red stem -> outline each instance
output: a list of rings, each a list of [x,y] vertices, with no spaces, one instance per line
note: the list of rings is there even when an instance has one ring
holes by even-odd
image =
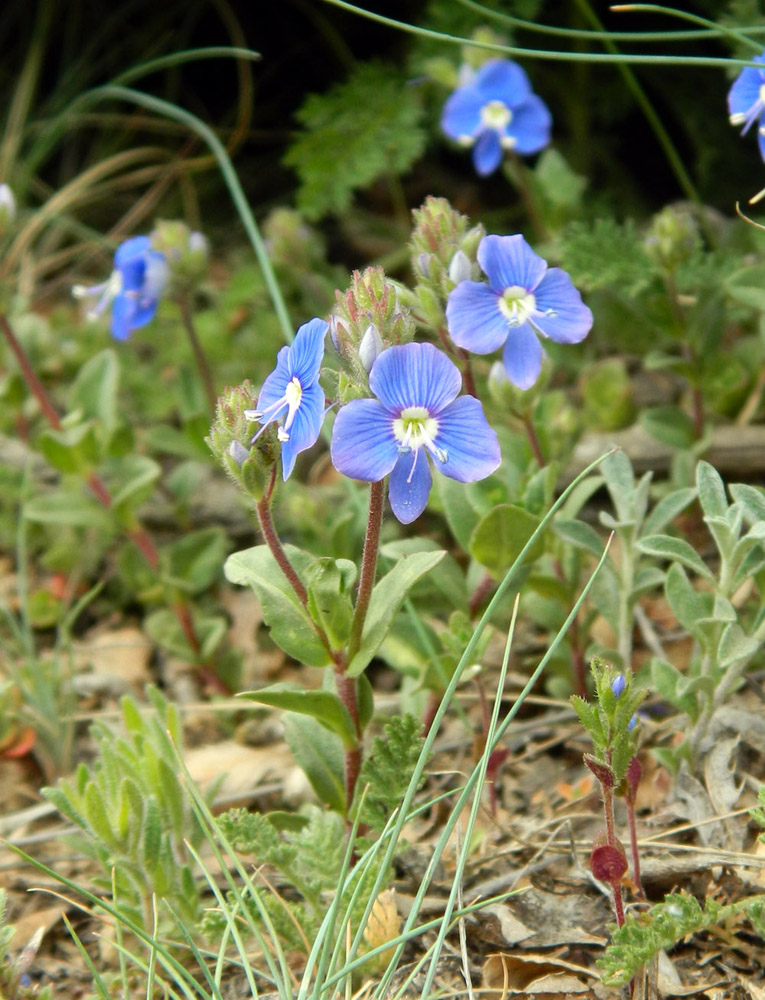
[[[303,606],[307,608],[308,598],[306,589],[289,561],[277,534],[271,517],[269,499],[264,498],[256,503],[256,510],[261,531],[265,542],[268,546],[276,562]]]
[[[621,886],[617,883],[612,883],[612,888],[614,903],[614,910],[618,927],[622,927],[625,921],[624,909],[621,894]]]
[[[347,661],[349,665],[361,646],[364,625],[375,580],[385,493],[385,481],[381,480],[370,484],[369,513],[363,552],[359,584],[350,638],[348,644]]]
[[[12,351],[15,356],[27,385],[37,400],[43,413],[51,427],[55,430],[61,430],[61,424],[60,419],[47,394],[30,363],[21,345],[17,339],[4,313],[0,313],[0,326]]]

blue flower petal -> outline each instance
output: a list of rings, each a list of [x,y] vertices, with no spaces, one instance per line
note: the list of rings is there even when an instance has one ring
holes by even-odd
[[[118,248],[115,253],[114,260],[115,265],[119,270],[125,264],[134,258],[144,256],[151,248],[151,239],[147,236],[137,236],[124,241]]]
[[[744,122],[743,134],[747,131],[755,119],[763,113],[765,106],[760,95],[761,88],[765,82],[765,74],[761,69],[753,67],[745,67],[732,86],[728,95],[728,109],[731,116],[743,116]],[[757,56],[754,61],[761,62],[765,61],[765,56]]]
[[[426,450],[420,448],[417,454],[411,452],[400,455],[390,475],[389,488],[389,499],[392,511],[401,523],[408,524],[414,521],[425,509],[432,484],[432,480]]]
[[[297,455],[303,451],[313,446],[319,436],[325,413],[324,405],[325,401],[324,394],[318,383],[315,382],[303,391],[298,409],[291,426],[288,440],[282,443],[281,451],[284,481],[292,473]]]
[[[569,275],[559,268],[550,268],[536,289],[536,310],[531,320],[534,327],[552,340],[562,343],[578,343],[586,337],[592,327],[593,317],[589,308],[582,303],[580,292],[574,287]]]
[[[428,343],[410,343],[389,348],[380,353],[373,366],[369,378],[370,387],[385,408],[396,416],[406,407],[417,406],[426,407],[431,414],[437,413],[454,400],[460,390],[462,381],[459,369],[444,353]]]
[[[297,376],[302,386],[315,381],[318,377],[324,353],[324,343],[329,324],[321,319],[316,318],[300,326],[291,346],[289,360],[291,374]]]
[[[290,348],[285,346],[281,348],[277,355],[277,366],[266,378],[258,396],[257,407],[258,411],[262,412],[268,409],[284,397],[288,382],[293,377],[290,365]]]
[[[353,400],[340,409],[335,420],[331,443],[331,457],[336,470],[351,478],[372,482],[378,481],[391,472],[399,455],[398,446],[392,430],[392,417],[378,400],[370,399]],[[382,352],[381,358],[388,352]]]
[[[123,341],[128,339],[134,326],[133,319],[136,304],[134,299],[129,298],[123,294],[118,294],[113,300],[111,312],[111,333],[116,340]]]
[[[481,109],[485,103],[485,99],[474,86],[470,85],[457,89],[447,100],[442,111],[441,127],[447,136],[458,141],[474,137],[481,128]]]
[[[536,153],[549,144],[551,136],[552,117],[544,101],[536,95],[532,95],[522,105],[513,111],[513,118],[506,131],[515,140],[514,149],[518,154],[529,155]]]
[[[503,357],[503,362],[509,378],[517,387],[525,390],[531,387],[536,381],[540,373],[543,355],[543,349],[535,332],[528,323],[515,328],[511,331],[504,348]]]
[[[477,173],[481,176],[487,176],[496,170],[502,161],[503,152],[498,131],[490,128],[484,130],[479,136],[473,149],[472,158]]]
[[[765,129],[761,125],[757,131],[759,149],[762,158],[765,162]]]
[[[438,431],[435,442],[438,447],[446,450],[448,457],[446,462],[434,461],[436,468],[445,475],[460,482],[473,482],[484,478],[496,470],[501,461],[501,452],[496,434],[487,422],[481,403],[471,396],[460,396],[438,418]]]
[[[130,324],[131,330],[145,326],[153,319],[156,314],[158,306],[158,301],[153,298],[144,298],[140,299],[133,299],[133,309]]]
[[[447,303],[446,314],[449,334],[454,343],[458,346],[478,354],[488,354],[498,349],[504,343],[509,331],[509,323],[499,310],[497,294],[484,284],[470,281],[463,281],[451,292]]]
[[[482,93],[484,103],[493,100],[501,101],[511,108],[524,102],[531,93],[531,86],[525,71],[518,65],[512,61],[499,59],[487,62],[478,71],[472,82],[474,86]]]
[[[477,259],[489,279],[489,284],[494,291],[500,293],[511,286],[517,286],[533,291],[539,283],[547,270],[547,263],[529,247],[521,234],[509,236],[488,235],[479,244]]]

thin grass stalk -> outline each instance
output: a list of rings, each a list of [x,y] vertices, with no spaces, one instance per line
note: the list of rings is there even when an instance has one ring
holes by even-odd
[[[244,885],[250,890],[279,962],[279,968],[275,965],[260,929],[251,918],[246,907],[242,907],[243,915],[251,932],[262,949],[272,980],[279,990],[283,1000],[292,1000],[292,991],[285,986],[290,980],[289,965],[269,915],[260,900],[260,890],[253,882],[250,874],[245,868],[231,845],[219,829],[206,802],[193,781],[183,760],[175,746],[176,758],[182,782],[190,795],[195,814],[205,830],[214,855],[229,886],[237,898],[241,900],[241,889],[232,876],[219,844],[225,852]],[[241,953],[245,959],[245,953],[243,949]],[[188,848],[194,857],[195,852]]]
[[[97,989],[101,1000],[111,1000],[110,993],[105,984],[99,972],[77,934],[65,911],[62,915],[64,924],[70,935],[74,943],[76,948],[93,978],[93,984]]]
[[[616,31],[569,28],[540,24],[513,16],[488,7],[473,0],[456,0],[464,7],[474,11],[483,18],[507,25],[512,28],[581,41],[590,41],[601,42],[605,41],[645,43],[649,42],[670,43],[681,41],[711,40],[727,36],[733,30],[709,21],[714,27],[696,30],[682,30],[655,32],[622,32]],[[742,35],[765,34],[765,27],[761,25],[734,29]],[[637,5],[624,5],[620,7],[611,6],[610,10],[634,11]]]
[[[128,930],[148,946],[152,945],[154,937],[124,914],[111,903],[97,896],[67,876],[28,854],[24,850],[4,839],[2,843],[18,857],[36,870],[87,901],[94,910],[102,910]],[[157,946],[158,959],[166,971],[172,973],[177,984],[182,987],[186,984],[198,985],[191,975],[177,959],[158,941]],[[195,994],[187,992],[184,988],[186,995],[191,997]]]
[[[227,926],[217,958],[214,976],[215,982],[219,987],[222,980],[223,964],[225,960],[225,949],[229,932],[242,960],[242,966],[253,996],[257,996],[257,989],[251,967],[246,954],[246,949],[237,925],[236,912],[231,910],[214,877],[193,847],[188,844],[188,849],[191,856],[200,868],[211,890],[226,921]],[[241,903],[241,896],[237,901],[237,906],[244,916],[246,909]],[[263,949],[265,954],[268,949]]]
[[[53,0],[45,0],[38,6],[38,14],[32,38],[21,73],[18,78],[10,104],[3,131],[2,143],[0,143],[0,178],[4,180],[9,179],[20,150],[24,133],[24,125],[29,116],[30,109],[39,78],[52,15],[54,8]]]
[[[656,54],[645,55],[630,53],[589,53],[520,47],[453,35],[390,18],[342,0],[322,0],[331,5],[408,34],[460,47],[465,45],[514,58],[536,59],[563,62],[586,62],[606,64],[626,63],[651,66],[662,65],[712,66],[721,68],[758,66],[753,60],[733,58],[697,56],[671,56]],[[634,4],[610,8],[614,10],[647,10],[675,14],[697,23],[710,24],[714,23],[669,9],[643,4]],[[736,36],[736,32],[726,29],[725,34]],[[757,46],[759,52],[762,46]]]
[[[435,717],[433,727],[425,742],[423,757],[430,752],[437,728],[456,687],[459,676],[467,663],[483,628],[513,577],[516,567],[521,564],[528,551],[545,528],[551,517],[566,497],[562,494],[537,528],[504,579],[482,618],[455,672],[454,678]],[[610,537],[602,555],[565,621],[498,729],[495,738],[487,746],[493,751],[549,662],[576,616],[608,554]],[[435,872],[436,867],[453,829],[479,775],[475,769],[465,783],[435,848],[412,905],[405,929],[410,929]],[[386,971],[375,993],[376,997],[384,997],[391,975]],[[402,813],[407,810],[413,796],[411,783],[402,803]],[[419,761],[415,773],[417,783],[422,772]],[[598,465],[606,456],[604,455],[583,473]],[[401,958],[398,949],[391,964]],[[574,488],[575,480],[568,489]]]
[[[217,161],[225,182],[246,232],[251,242],[266,282],[286,342],[290,344],[294,336],[293,327],[261,234],[228,154],[217,136],[203,121],[184,109],[158,98],[121,86],[108,85],[89,92],[94,99],[101,97],[127,101],[187,125],[191,130],[201,137],[211,150]]]
[[[457,895],[460,890],[470,848],[471,838],[481,804],[481,794],[484,784],[490,756],[496,741],[495,736],[509,662],[510,652],[516,624],[520,597],[518,592],[514,603],[496,694],[486,735],[485,747],[474,773],[477,773],[473,798],[463,837],[463,844],[458,856],[450,892],[442,917],[442,922],[434,946],[434,954],[423,987],[423,995],[428,997],[436,974],[438,961],[448,929],[451,916],[458,899]]]

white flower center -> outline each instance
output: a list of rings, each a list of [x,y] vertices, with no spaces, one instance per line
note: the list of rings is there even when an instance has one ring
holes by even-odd
[[[511,121],[513,116],[512,112],[505,103],[499,100],[493,100],[482,106],[480,114],[481,120],[481,124],[486,128],[494,129],[498,131],[504,131]]]
[[[300,405],[303,391],[299,379],[295,375],[286,386],[284,399],[288,407],[288,411],[287,416],[282,427],[279,427],[277,435],[280,441],[285,441],[289,440],[289,431],[293,422]]]
[[[414,452],[414,458],[407,482],[411,482],[420,448],[424,447],[442,463],[448,461],[448,452],[444,449],[437,446],[435,440],[438,430],[438,421],[430,415],[426,407],[412,406],[403,409],[398,417],[393,422],[393,433],[399,445],[399,451],[403,453]]]
[[[498,301],[500,311],[506,318],[511,326],[517,327],[523,325],[532,317],[536,310],[536,300],[533,294],[521,286],[515,285],[505,289]]]

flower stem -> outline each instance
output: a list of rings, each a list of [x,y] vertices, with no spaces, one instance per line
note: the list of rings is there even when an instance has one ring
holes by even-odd
[[[533,455],[540,469],[544,468],[546,463],[537,434],[532,421],[528,414],[522,414],[521,418],[526,436]]]
[[[457,353],[463,364],[463,384],[465,393],[477,399],[478,398],[472,366],[471,360],[469,352],[459,347]]]
[[[268,497],[257,502],[256,509],[259,525],[265,542],[268,546],[274,558],[302,605],[307,608],[308,602],[308,597],[306,589],[290,562],[284,550],[273,523],[270,510],[270,492]]]
[[[635,885],[638,898],[642,899],[646,898],[642,885],[640,871],[639,853],[637,842],[634,798],[629,793],[625,798],[626,809],[630,836],[630,844],[633,870],[632,875]]]
[[[490,573],[486,571],[470,596],[468,602],[468,607],[470,618],[475,619],[478,615],[486,599],[491,592],[495,585],[494,579]]]
[[[18,363],[27,385],[38,401],[42,412],[52,429],[60,431],[62,427],[60,419],[46,391],[42,385],[15,334],[6,315],[0,312],[0,327]],[[139,523],[135,523],[126,533],[141,553],[152,571],[156,573],[159,567],[159,553],[153,540],[146,530]],[[195,655],[199,655],[200,647],[188,607],[182,600],[173,604],[173,610]],[[96,472],[92,471],[87,474],[88,485],[95,496],[105,509],[112,507],[112,497],[107,486]]]
[[[5,314],[0,313],[0,326],[11,349],[15,356],[27,385],[37,400],[43,413],[51,427],[55,430],[61,430],[61,424],[60,419],[21,345],[15,335]]]
[[[359,586],[347,654],[347,663],[350,664],[360,648],[364,625],[375,580],[381,526],[385,493],[385,479],[370,484],[369,514],[363,552]]]
[[[193,315],[187,294],[183,294],[178,300],[179,307],[184,327],[188,336],[199,372],[204,384],[210,410],[214,414],[216,410],[217,396],[209,363],[197,334],[193,319]]]

